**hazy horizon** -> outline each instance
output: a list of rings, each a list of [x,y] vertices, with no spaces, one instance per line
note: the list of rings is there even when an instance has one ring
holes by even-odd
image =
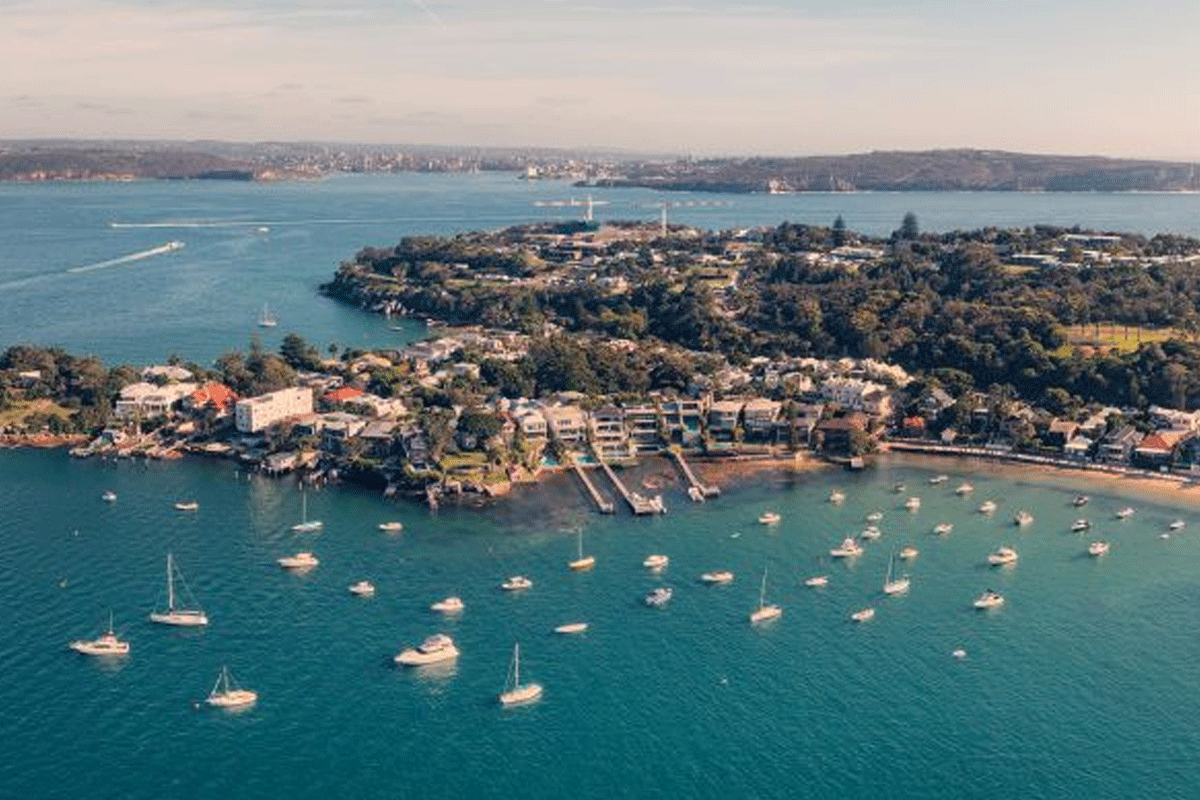
[[[1200,87],[1193,82],[1191,32],[1200,27],[1200,6],[1180,0],[1146,0],[1134,16],[1112,0],[1055,0],[1018,6],[987,0],[966,5],[945,0],[813,0],[803,10],[780,4],[742,5],[716,0],[647,7],[623,0],[582,4],[559,0],[518,0],[499,9],[478,0],[322,3],[305,0],[218,0],[203,7],[132,0],[0,0],[4,21],[0,44],[11,65],[0,78],[0,121],[7,139],[103,139],[328,142],[486,147],[543,147],[721,156],[791,156],[962,148],[1185,161],[1200,160]]]

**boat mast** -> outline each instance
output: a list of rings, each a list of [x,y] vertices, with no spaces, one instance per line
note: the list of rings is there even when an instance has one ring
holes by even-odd
[[[519,643],[514,643],[514,690],[520,687],[519,672]]]
[[[168,611],[174,611],[174,602],[175,598],[173,586],[173,563],[172,554],[168,552],[167,561],[167,572],[168,594]]]
[[[760,611],[765,605],[765,584],[767,573],[766,567],[764,567],[762,579],[760,589],[760,606],[759,604]]]

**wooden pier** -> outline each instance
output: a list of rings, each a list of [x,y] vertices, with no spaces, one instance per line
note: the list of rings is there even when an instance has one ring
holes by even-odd
[[[666,512],[665,506],[662,501],[661,495],[649,498],[627,489],[607,463],[600,457],[598,453],[594,453],[594,457],[601,468],[632,510],[634,514],[639,515],[661,514]]]
[[[579,463],[573,456],[571,460],[573,470],[585,487],[587,491],[596,505],[599,512],[605,514],[611,514],[615,512],[614,504],[610,501],[597,489]]]
[[[714,484],[706,485],[701,482],[687,463],[682,454],[675,449],[668,450],[689,483],[688,494],[694,501],[702,501],[709,497],[719,496],[720,488]]]

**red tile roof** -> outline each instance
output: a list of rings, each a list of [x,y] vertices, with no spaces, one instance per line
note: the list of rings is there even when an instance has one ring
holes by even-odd
[[[326,401],[333,402],[343,402],[361,396],[366,393],[359,389],[351,386],[344,386],[326,393],[323,397]]]
[[[196,408],[203,408],[211,406],[224,410],[234,405],[238,396],[228,387],[220,383],[213,382],[204,385],[192,392],[189,396],[190,403]]]

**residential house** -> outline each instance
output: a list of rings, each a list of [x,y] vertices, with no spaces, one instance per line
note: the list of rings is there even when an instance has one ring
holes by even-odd
[[[313,391],[306,387],[291,387],[251,398],[239,400],[235,406],[235,418],[237,430],[244,433],[257,433],[276,423],[292,417],[313,413]]]
[[[570,447],[580,447],[586,442],[588,427],[584,413],[578,406],[553,406],[543,409],[543,414],[546,420],[548,430],[553,438]]]
[[[1063,447],[1063,452],[1065,457],[1070,460],[1079,462],[1083,462],[1088,460],[1090,456],[1094,442],[1090,439],[1084,436],[1076,435],[1069,440]]]
[[[169,415],[174,407],[197,388],[195,383],[174,383],[161,386],[144,382],[137,382],[123,387],[115,404],[114,415],[123,419],[145,419]]]
[[[623,410],[615,406],[605,406],[589,414],[590,438],[594,449],[604,460],[620,460],[628,458],[633,454],[631,442],[625,427]]]
[[[1113,464],[1127,464],[1135,446],[1141,441],[1142,435],[1131,425],[1126,425],[1118,430],[1112,432],[1101,440],[1098,457],[1101,462]]]
[[[822,450],[827,453],[848,455],[852,452],[854,440],[860,435],[868,431],[868,418],[866,414],[860,411],[853,411],[843,415],[819,421],[815,429],[816,433],[821,443]]]
[[[652,404],[640,404],[623,407],[625,425],[632,445],[636,453],[651,453],[659,451],[662,445],[661,433],[663,426],[659,408]]]
[[[753,398],[745,403],[743,407],[743,426],[746,440],[761,441],[772,438],[782,405],[780,402],[765,398]]]
[[[228,387],[221,383],[211,382],[203,385],[196,389],[183,399],[183,407],[192,413],[213,412],[217,416],[225,416],[232,413],[237,400],[237,395]]]
[[[1048,446],[1062,448],[1077,434],[1079,426],[1075,421],[1055,419],[1050,422],[1045,435],[1044,440]]]
[[[1176,446],[1187,435],[1187,431],[1162,430],[1147,434],[1135,447],[1133,451],[1132,462],[1137,466],[1148,469],[1166,469],[1174,462]]]
[[[729,444],[735,440],[744,404],[743,400],[733,400],[727,399],[714,401],[710,404],[707,419],[707,429],[710,442],[718,444]]]

